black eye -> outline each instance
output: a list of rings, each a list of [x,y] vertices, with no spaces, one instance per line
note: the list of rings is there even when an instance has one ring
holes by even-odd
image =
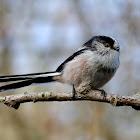
[[[104,46],[106,47],[110,47],[110,44],[109,43],[105,43]]]

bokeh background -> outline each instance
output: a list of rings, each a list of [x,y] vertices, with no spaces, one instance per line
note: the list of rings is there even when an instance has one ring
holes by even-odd
[[[140,0],[129,0],[125,1],[119,0],[54,0],[0,0],[0,75],[21,74],[37,72],[42,72],[55,70],[66,58],[77,50],[77,49],[94,35],[106,35],[114,37],[119,41],[121,48],[120,60],[121,64],[115,76],[104,88],[108,93],[116,93],[124,95],[130,95],[140,91],[140,18]],[[80,102],[50,102],[30,103],[22,104],[20,108],[17,110],[12,109],[0,103],[0,140],[60,140],[125,140],[140,140],[140,113],[129,107],[119,107],[115,108],[108,104],[86,101]],[[53,83],[45,86],[29,87],[9,92],[2,93],[1,95],[8,95],[20,93],[27,91],[28,93],[46,91],[63,92],[67,92],[71,91],[71,87],[58,83]]]

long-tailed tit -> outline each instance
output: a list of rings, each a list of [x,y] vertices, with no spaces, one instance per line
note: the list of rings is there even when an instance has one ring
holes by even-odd
[[[6,85],[0,87],[0,92],[5,91],[11,89],[15,89],[27,86],[34,84],[42,83],[46,83],[56,81],[69,84],[73,86],[76,91],[78,88],[86,86],[91,85],[92,89],[96,89],[100,88],[106,84],[114,75],[119,66],[119,52],[120,48],[118,43],[114,38],[105,36],[95,36],[92,38],[87,42],[72,55],[63,62],[56,70],[56,71],[51,72],[37,73],[20,75],[2,76],[0,78],[0,82],[6,82],[13,81],[14,83]],[[17,81],[19,82],[14,82]]]

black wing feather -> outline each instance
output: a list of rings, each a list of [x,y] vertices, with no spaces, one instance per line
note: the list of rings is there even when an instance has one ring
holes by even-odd
[[[88,48],[83,48],[85,49],[82,49],[76,52],[65,60],[56,70],[56,72],[62,72],[66,63],[67,63],[73,59],[81,54],[86,50],[88,50]]]

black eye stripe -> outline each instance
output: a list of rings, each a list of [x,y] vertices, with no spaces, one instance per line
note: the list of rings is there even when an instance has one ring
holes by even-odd
[[[92,38],[84,44],[85,46],[90,47],[92,46],[92,42],[95,41],[97,41],[103,43],[103,44],[108,43],[111,48],[113,47],[115,41],[111,38],[106,36],[95,36]]]
[[[111,38],[106,36],[99,36],[99,40],[103,43],[107,43],[112,47],[113,46],[115,41]]]

